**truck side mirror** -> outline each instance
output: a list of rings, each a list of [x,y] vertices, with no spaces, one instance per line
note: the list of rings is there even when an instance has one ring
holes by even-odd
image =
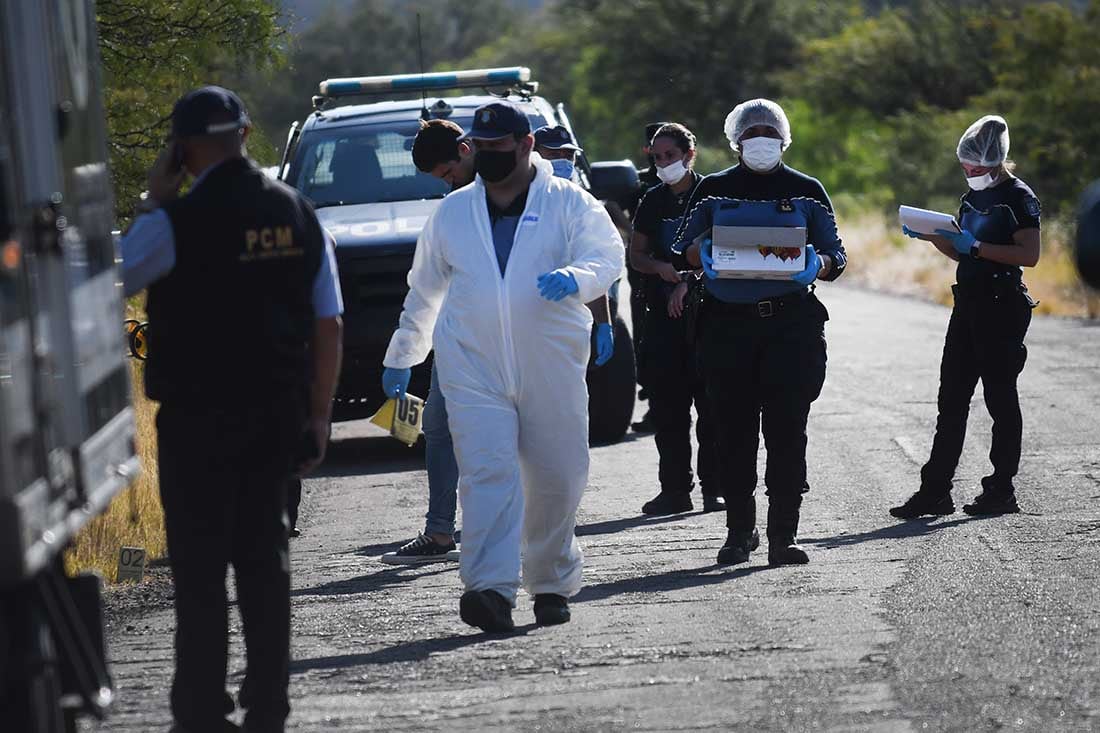
[[[592,163],[589,178],[592,194],[599,200],[616,202],[624,209],[631,209],[640,187],[639,176],[632,162],[628,160]]]

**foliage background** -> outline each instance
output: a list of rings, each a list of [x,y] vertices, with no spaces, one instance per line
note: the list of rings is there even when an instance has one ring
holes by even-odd
[[[427,69],[523,64],[531,67],[547,99],[566,103],[592,159],[640,157],[642,125],[653,120],[679,120],[694,130],[702,143],[701,168],[713,170],[735,161],[721,130],[726,113],[739,101],[760,95],[778,99],[790,113],[795,139],[787,160],[822,180],[830,193],[886,210],[899,202],[949,208],[964,190],[953,147],[967,123],[988,112],[1008,118],[1020,175],[1036,189],[1048,213],[1067,213],[1100,164],[1100,0],[1026,2],[1022,0],[840,0],[811,2],[793,0],[347,0],[321,2],[266,0],[101,0],[97,3],[113,158],[121,214],[126,213],[165,134],[172,102],[184,91],[205,82],[238,88],[259,127],[250,152],[264,163],[274,163],[290,123],[308,114],[318,81],[326,77],[419,71],[418,16],[423,36],[423,62]]]

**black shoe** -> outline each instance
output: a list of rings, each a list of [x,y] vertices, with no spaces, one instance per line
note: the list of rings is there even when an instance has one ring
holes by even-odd
[[[995,515],[1019,513],[1020,509],[1016,500],[1014,493],[1003,494],[993,493],[986,491],[977,496],[973,502],[963,506],[963,510],[967,515],[976,516]]]
[[[792,539],[788,540],[779,540],[772,542],[769,538],[769,548],[768,557],[769,565],[775,566],[788,565],[800,565],[809,563],[809,558],[805,550]]]
[[[718,553],[717,564],[722,565],[740,564],[748,561],[751,552],[759,548],[760,540],[758,530],[754,529],[749,537],[730,530],[726,542]]]
[[[222,721],[222,725],[212,729],[208,728],[203,728],[210,733],[238,733],[244,729],[227,719]],[[169,729],[169,733],[201,733],[197,730],[186,727],[177,722]]]
[[[721,511],[726,511],[726,505],[722,497],[703,495],[703,512],[706,513]]]
[[[903,505],[891,508],[889,512],[892,516],[903,519],[913,519],[924,515],[943,516],[955,513],[955,507],[949,494],[939,496],[917,490]]]
[[[571,615],[567,599],[561,595],[553,594],[536,594],[534,598],[534,612],[536,623],[540,626],[545,626],[563,624],[570,621]]]
[[[655,498],[645,503],[642,508],[642,514],[657,516],[674,514],[692,511],[694,507],[689,494],[661,491]]]
[[[654,433],[656,429],[651,416],[651,411],[647,411],[646,413],[640,421],[632,423],[631,427],[634,432],[642,434]]]
[[[513,631],[515,627],[512,617],[511,605],[502,595],[492,590],[475,591],[471,590],[464,592],[460,599],[460,617],[467,624],[478,628],[485,632],[498,633]]]
[[[396,551],[383,554],[380,560],[384,563],[393,565],[414,564],[458,559],[458,552],[453,540],[447,544],[441,544],[422,533]]]
[[[296,538],[301,535],[301,531],[296,527],[289,530],[288,536],[291,538]]]

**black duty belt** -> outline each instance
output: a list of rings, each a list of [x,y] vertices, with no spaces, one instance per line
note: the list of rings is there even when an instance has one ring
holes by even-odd
[[[728,303],[717,299],[712,296],[708,298],[704,306],[704,310],[711,313],[735,316],[745,318],[757,318],[764,319],[769,318],[793,306],[801,304],[806,300],[812,291],[804,290],[763,300],[753,303]]]

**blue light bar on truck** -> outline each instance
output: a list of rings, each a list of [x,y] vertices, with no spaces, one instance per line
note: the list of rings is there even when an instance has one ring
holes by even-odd
[[[499,68],[456,71],[421,74],[408,74],[350,78],[328,79],[320,83],[319,92],[322,97],[331,98],[354,95],[465,88],[470,87],[507,87],[524,85],[530,82],[530,69],[526,67],[505,67]]]

